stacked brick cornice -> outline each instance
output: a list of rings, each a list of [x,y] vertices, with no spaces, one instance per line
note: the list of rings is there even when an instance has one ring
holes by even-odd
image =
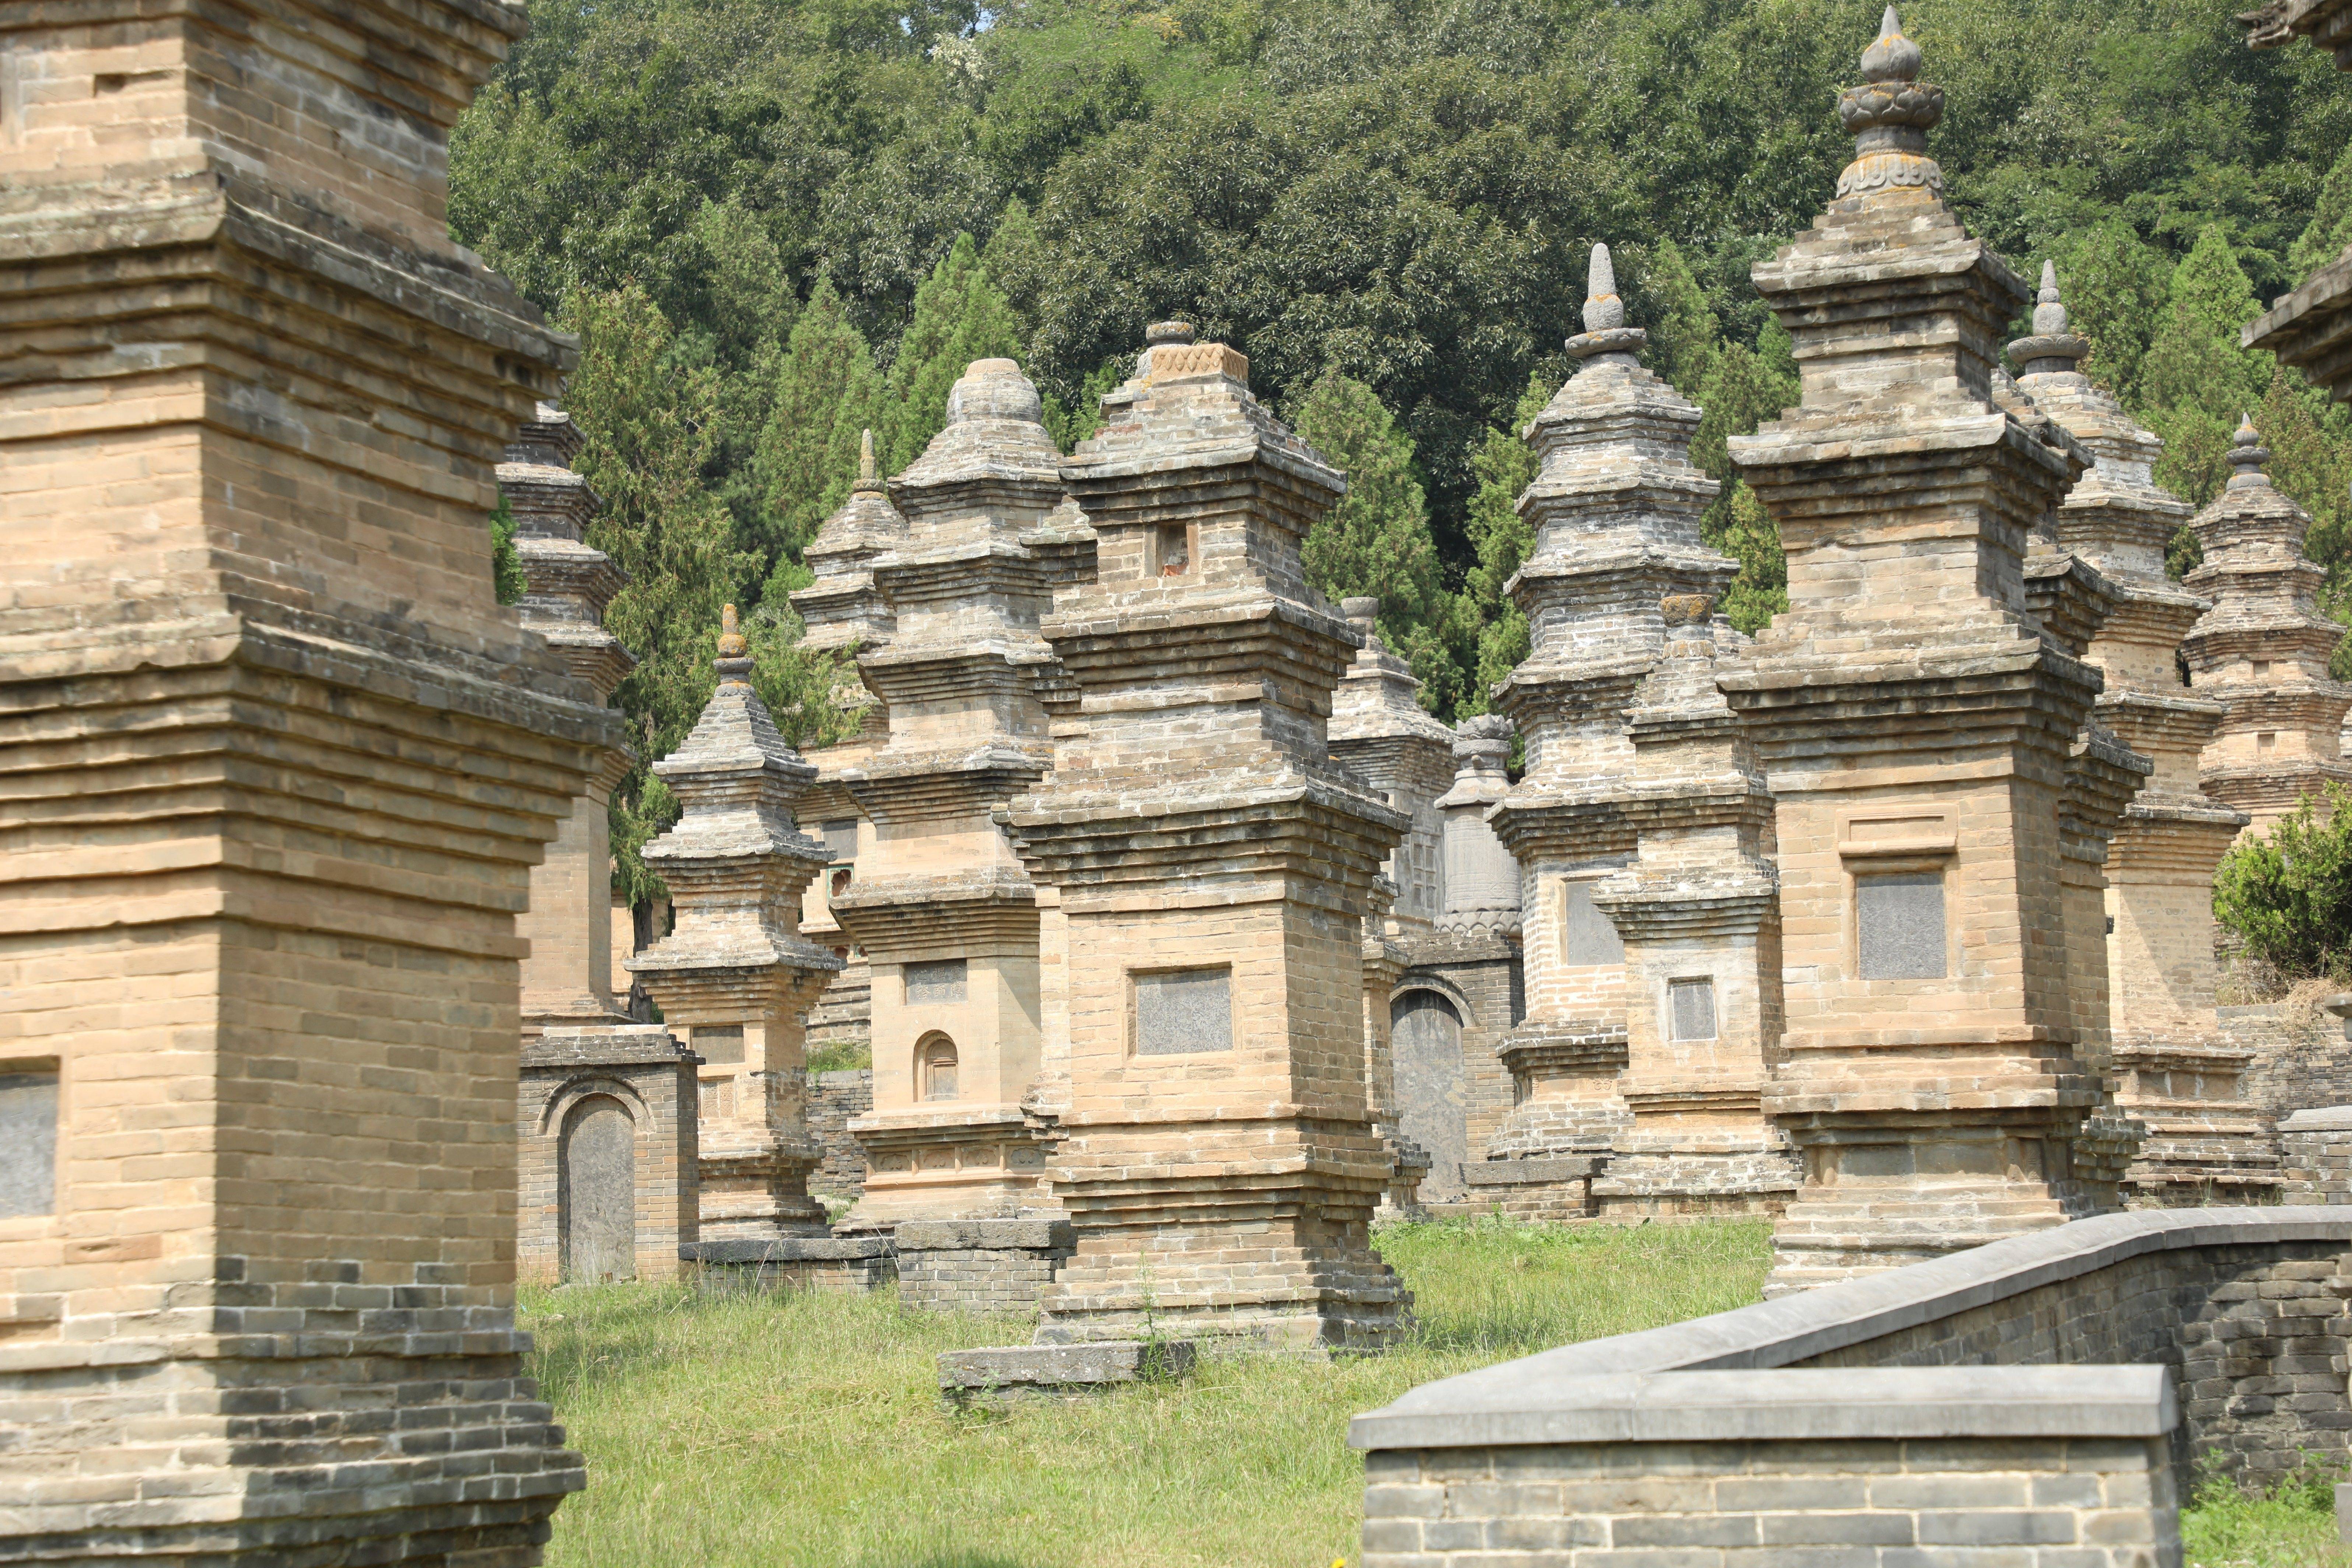
[[[705,1086],[713,1114],[704,1116],[698,1135],[702,1233],[712,1239],[825,1234],[825,1211],[806,1192],[806,1177],[822,1158],[806,1121],[803,1016],[842,962],[800,935],[797,923],[802,890],[826,861],[824,847],[797,831],[792,810],[815,773],[785,742],[750,682],[751,662],[730,605],[719,647],[719,686],[684,743],[653,766],[682,804],[681,818],[643,851],[645,860],[668,885],[676,912],[671,932],[625,962],[672,1024],[692,1027],[697,1049],[713,1067],[737,1067],[728,1082]],[[703,1044],[705,1030],[741,1031],[732,1064]]]
[[[1076,1251],[1044,1300],[1045,1341],[1128,1337],[1146,1321],[1297,1345],[1382,1343],[1398,1325],[1403,1292],[1369,1245],[1369,1222],[1391,1173],[1367,1101],[1362,1010],[1364,915],[1382,861],[1409,824],[1331,763],[1327,731],[1333,694],[1357,641],[1303,579],[1298,541],[1341,492],[1341,478],[1250,395],[1244,358],[1176,324],[1155,329],[1134,377],[1103,400],[1104,425],[1060,469],[1098,535],[1097,577],[1060,589],[1042,628],[1071,682],[1055,704],[1053,774],[1005,814],[1042,905],[1046,1029],[1044,1093],[1059,1115],[1054,1184],[1076,1229]]]
[[[2105,954],[2111,1017],[2107,1062],[2121,1114],[2142,1123],[2146,1138],[2125,1178],[2129,1202],[2169,1203],[2256,1199],[2277,1186],[2276,1151],[2260,1108],[2244,1098],[2241,1080],[2252,1053],[2222,1038],[2216,1013],[2210,889],[2215,865],[2248,818],[2200,789],[2198,759],[2226,710],[2184,683],[2179,649],[2185,632],[2210,605],[2167,579],[2165,548],[2191,509],[2152,481],[2161,443],[2077,368],[2091,344],[2070,330],[2053,268],[2045,265],[2032,334],[2010,344],[2021,390],[2078,440],[2095,459],[2054,516],[2058,546],[2098,572],[2114,601],[2085,652],[2105,679],[2093,721],[2154,766],[2110,835],[2105,870],[2110,919]]]
[[[852,1123],[870,1165],[865,1193],[849,1224],[857,1227],[1050,1210],[1037,1128],[1022,1103],[1039,1072],[1038,911],[1035,890],[992,814],[1043,776],[1053,760],[1041,690],[1055,686],[1055,652],[1035,630],[1055,586],[1091,574],[1094,536],[1064,492],[1036,389],[1009,359],[975,361],[949,393],[946,426],[891,487],[907,533],[866,566],[893,626],[887,643],[860,656],[866,681],[888,709],[887,742],[836,775],[877,832],[853,884],[832,900],[835,920],[864,949],[872,975],[875,1109]]]
[[[2342,626],[2317,612],[2316,600],[2326,573],[2302,551],[2309,516],[2273,485],[2263,468],[2269,456],[2249,421],[2235,437],[2231,458],[2234,472],[2221,494],[2190,521],[2205,557],[2183,585],[2210,599],[2212,607],[2193,625],[2181,645],[2198,689],[2228,710],[2202,753],[2200,776],[2204,792],[2248,814],[2257,832],[2293,810],[2305,795],[2324,797],[2328,784],[2352,784],[2352,764],[2341,755],[2344,716],[2352,709],[2352,687],[2328,679],[2329,658],[2346,633]]]
[[[512,1319],[518,932],[530,868],[617,733],[617,721],[494,600],[485,526],[500,449],[553,385],[567,346],[445,231],[446,131],[523,25],[519,8],[425,3],[161,10],[116,3],[9,14],[0,138],[0,354],[15,368],[0,397],[0,750],[8,755],[0,824],[12,847],[0,879],[0,1063],[56,1083],[57,1140],[48,1210],[0,1220],[0,1556],[534,1561],[549,1512],[583,1473],[523,1375]]]
[[[1595,883],[1632,858],[1638,832],[1621,807],[1635,761],[1623,714],[1657,660],[1666,637],[1659,603],[1671,595],[1719,594],[1737,568],[1699,542],[1698,516],[1719,488],[1687,458],[1701,414],[1636,358],[1644,333],[1625,326],[1607,247],[1595,247],[1584,326],[1568,348],[1582,363],[1526,432],[1542,464],[1517,507],[1535,532],[1530,554],[1507,588],[1529,621],[1532,652],[1496,690],[1496,703],[1525,737],[1527,771],[1489,816],[1495,831],[1518,859],[1523,874],[1527,1018],[1501,1044],[1521,1100],[1486,1151],[1489,1158],[1603,1154],[1629,1115],[1614,1082],[1626,1063],[1624,963],[1612,930],[1591,902]]]
[[[1751,721],[1777,805],[1788,1051],[1765,1103],[1804,1153],[1804,1184],[1776,1230],[1776,1290],[1914,1260],[2088,1213],[2092,1201],[2074,1174],[2073,1140],[2098,1089],[2075,1061],[2063,841],[2073,752],[2101,683],[2028,605],[2027,539],[2090,463],[2081,446],[2049,420],[2001,406],[1991,385],[2003,328],[2030,300],[2025,285],[1947,208],[1925,133],[1941,114],[1942,90],[1918,80],[1919,51],[1889,13],[1839,111],[1857,145],[1832,204],[1809,232],[1754,271],[1756,283],[1793,338],[1803,403],[1730,447],[1789,550],[1790,605],[1718,679],[1734,709]]]

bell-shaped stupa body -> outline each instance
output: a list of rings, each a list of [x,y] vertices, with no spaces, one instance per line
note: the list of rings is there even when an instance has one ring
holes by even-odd
[[[2236,435],[2230,458],[2234,470],[2221,494],[2190,521],[2205,557],[2182,585],[2211,600],[2211,607],[2192,626],[2181,647],[2198,691],[2225,706],[2227,713],[2201,755],[2200,778],[2205,792],[2247,813],[2257,834],[2311,796],[2325,809],[2328,784],[2352,784],[2352,765],[2342,754],[2342,730],[2352,703],[2352,687],[2329,678],[2330,660],[2346,630],[2316,608],[2326,572],[2303,552],[2310,518],[2272,483],[2265,469],[2269,456],[2249,419]]]
[[[2123,1177],[2126,1201],[2137,1205],[2263,1201],[2281,1182],[2275,1142],[2263,1108],[2247,1098],[2244,1076],[2253,1053],[2223,1038],[2216,1012],[2211,893],[2214,867],[2248,818],[2200,789],[2199,757],[2227,710],[2185,683],[2179,650],[2184,633],[2211,605],[2167,578],[2165,548],[2192,509],[2153,482],[2161,442],[2078,367],[2093,345],[2071,329],[2054,267],[2045,263],[2030,335],[2010,344],[2021,391],[2078,440],[2095,460],[2071,489],[2053,519],[2058,546],[2097,571],[2115,600],[2084,656],[2105,678],[2092,720],[2154,768],[2110,835],[2105,856],[2105,942],[2110,1026],[2105,1068],[2114,1082],[2118,1112],[2142,1124],[2143,1141]]]
[[[1526,1018],[1504,1039],[1500,1052],[1517,1084],[1517,1102],[1483,1153],[1518,1165],[1470,1173],[1480,1192],[1528,1216],[1572,1218],[1590,1211],[1590,1178],[1629,1121],[1616,1081],[1626,1064],[1624,954],[1616,930],[1592,902],[1594,887],[1633,858],[1637,836],[1618,804],[1635,764],[1623,713],[1664,647],[1661,600],[1678,595],[1718,595],[1737,567],[1700,541],[1699,516],[1719,489],[1687,456],[1702,414],[1637,358],[1646,334],[1626,325],[1606,246],[1594,247],[1583,332],[1567,342],[1580,365],[1525,432],[1541,467],[1517,506],[1534,533],[1530,552],[1507,588],[1530,625],[1531,652],[1495,690],[1495,705],[1524,736],[1526,771],[1487,818],[1522,868]]]
[[[867,563],[876,593],[892,617],[888,642],[860,655],[860,671],[888,712],[885,742],[836,774],[876,833],[854,880],[832,899],[835,919],[863,952],[871,973],[875,1105],[850,1123],[868,1163],[865,1192],[843,1226],[875,1230],[909,1220],[995,1219],[1048,1213],[1054,1207],[1036,1124],[1023,1104],[1040,1069],[1038,911],[1035,890],[994,813],[1041,778],[1054,760],[1043,696],[1059,677],[1053,650],[1035,629],[1055,587],[1091,573],[1093,537],[1056,475],[1061,456],[1041,423],[1038,392],[1010,359],[974,361],[949,392],[946,426],[890,489],[907,534]]]
[[[1942,114],[1942,89],[1916,79],[1918,52],[1891,11],[1838,112],[1857,145],[1827,212],[1753,276],[1793,340],[1802,403],[1730,447],[1748,481],[1776,520],[1789,559],[1790,605],[1717,680],[1753,735],[1775,798],[1787,1028],[1765,1106],[1803,1153],[1804,1183],[1777,1227],[1773,1290],[1786,1290],[1926,1258],[2091,1213],[2096,1202],[2074,1172],[2075,1132],[2100,1096],[2074,1059],[2063,848],[2074,744],[2101,684],[2028,604],[2027,542],[2089,462],[2080,445],[2009,391],[2007,407],[1992,384],[2004,327],[2030,304],[2030,289],[1947,207],[1925,134]]]
[[[1069,682],[1054,699],[1053,773],[1005,814],[1040,900],[1046,1065],[1037,1103],[1058,1117],[1054,1187],[1076,1230],[1076,1251],[1045,1295],[1040,1337],[1046,1341],[1131,1338],[1141,1330],[1247,1337],[1286,1345],[1381,1346],[1400,1328],[1406,1295],[1370,1243],[1369,1222],[1394,1176],[1367,1091],[1363,940],[1381,867],[1410,823],[1330,760],[1328,730],[1333,695],[1358,640],[1304,578],[1299,540],[1342,492],[1343,479],[1250,395],[1244,357],[1169,322],[1154,328],[1133,377],[1103,399],[1103,426],[1060,468],[1099,537],[1097,577],[1062,587],[1042,628]]]
[[[825,1212],[806,1192],[806,1178],[821,1156],[809,1133],[805,1106],[803,1015],[842,962],[798,932],[803,889],[827,861],[823,845],[797,831],[793,808],[815,774],[782,735],[750,682],[752,662],[730,605],[716,659],[719,684],[683,744],[652,766],[681,804],[681,818],[644,850],[644,859],[669,887],[675,915],[670,933],[625,962],[673,1026],[685,1026],[704,1063],[698,1155],[702,1237],[705,1242],[828,1235]]]

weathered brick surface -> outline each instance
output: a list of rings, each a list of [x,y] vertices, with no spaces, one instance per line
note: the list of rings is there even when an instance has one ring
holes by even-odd
[[[1066,1220],[1029,1219],[946,1222],[903,1222],[893,1230],[900,1297],[903,1303],[924,1310],[995,1315],[1034,1316],[1044,1293],[1075,1250],[1075,1234]]]
[[[1479,1448],[1369,1454],[1362,1540],[1364,1568],[2155,1568],[2178,1560],[2178,1500],[2159,1440],[1948,1440],[1641,1444],[1614,1448]]]
[[[277,0],[257,7],[165,14],[121,5],[10,15],[0,179],[6,188],[0,437],[0,744],[11,763],[0,816],[0,1072],[37,1061],[58,1075],[55,1206],[0,1228],[0,1559],[529,1563],[583,1467],[525,1377],[512,1316],[519,973],[530,871],[619,733],[619,721],[494,598],[485,528],[501,450],[559,379],[569,347],[446,234],[446,132],[524,22],[509,5]]]
[[[848,1126],[851,1120],[870,1110],[873,1101],[873,1074],[867,1069],[814,1074],[808,1089],[807,1116],[811,1134],[823,1152],[819,1164],[808,1178],[810,1191],[830,1197],[854,1199],[862,1193],[867,1170],[864,1151]]]

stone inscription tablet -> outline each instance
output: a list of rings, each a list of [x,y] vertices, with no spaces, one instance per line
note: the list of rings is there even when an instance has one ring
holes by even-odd
[[[0,1218],[46,1215],[55,1211],[55,1176],[58,1111],[58,1075],[53,1071],[0,1073]]]
[[[907,1003],[910,1005],[961,1004],[966,1000],[966,963],[963,959],[909,963],[904,967]]]
[[[1715,989],[1711,977],[1671,980],[1668,987],[1671,1038],[1677,1040],[1700,1040],[1715,1038],[1717,1032]]]
[[[1564,963],[1570,966],[1620,965],[1625,961],[1622,942],[1612,922],[1594,904],[1590,881],[1569,881],[1565,886]]]
[[[1138,1054],[1159,1055],[1223,1051],[1233,1047],[1229,970],[1222,967],[1135,976]]]
[[[1881,874],[1858,878],[1856,898],[1861,976],[1865,979],[1944,978],[1948,973],[1943,875],[1937,872]]]

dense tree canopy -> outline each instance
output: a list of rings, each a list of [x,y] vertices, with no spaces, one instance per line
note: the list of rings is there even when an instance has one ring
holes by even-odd
[[[1875,27],[1882,0],[1031,0],[992,9],[951,0],[531,0],[532,30],[460,125],[452,148],[452,225],[533,298],[592,334],[611,313],[658,351],[678,451],[606,432],[599,489],[635,494],[609,465],[647,463],[647,483],[691,502],[632,551],[667,562],[671,529],[715,563],[674,593],[698,616],[719,580],[780,638],[795,629],[782,595],[807,580],[798,554],[845,489],[867,426],[894,468],[919,452],[964,358],[1010,353],[1039,381],[1057,439],[1079,439],[1151,320],[1180,314],[1250,355],[1255,390],[1293,417],[1330,417],[1379,492],[1318,544],[1323,571],[1350,586],[1367,541],[1408,541],[1381,581],[1391,630],[1449,717],[1477,710],[1526,637],[1500,589],[1529,542],[1507,503],[1531,468],[1516,432],[1564,374],[1591,242],[1611,241],[1633,317],[1653,331],[1652,364],[1707,411],[1696,458],[1726,484],[1706,531],[1744,568],[1726,608],[1750,628],[1785,604],[1778,537],[1724,457],[1723,442],[1793,399],[1793,364],[1747,272],[1819,212],[1850,149],[1831,109]],[[2313,546],[2343,580],[2352,424],[2296,379],[2234,344],[2238,324],[2352,237],[2352,89],[2310,47],[2252,54],[2221,0],[1916,0],[1903,14],[1950,107],[1932,142],[1962,216],[2022,271],[2055,258],[2096,374],[2170,442],[2164,476],[2192,500],[2210,495],[2233,412],[2256,407],[2287,486],[2315,515]],[[661,732],[676,705],[646,677],[622,700]]]

